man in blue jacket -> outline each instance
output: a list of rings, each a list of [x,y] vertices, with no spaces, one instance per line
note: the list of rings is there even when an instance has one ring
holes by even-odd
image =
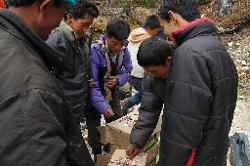
[[[92,98],[92,102],[94,109],[88,112],[87,117],[87,125],[89,134],[88,139],[89,143],[93,149],[93,153],[97,154],[101,153],[101,145],[99,142],[100,137],[96,127],[100,125],[100,114],[104,114],[107,122],[110,122],[119,118],[122,116],[120,101],[118,97],[118,87],[124,85],[128,81],[132,68],[132,64],[130,54],[126,46],[127,39],[130,32],[130,28],[128,24],[125,20],[121,19],[116,19],[107,24],[105,35],[101,35],[98,41],[91,46],[91,52],[92,74],[93,79]]]

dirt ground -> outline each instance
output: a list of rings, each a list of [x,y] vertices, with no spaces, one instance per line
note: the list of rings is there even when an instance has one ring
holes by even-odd
[[[234,117],[230,132],[230,136],[234,134],[236,132],[241,133],[245,133],[248,137],[249,141],[250,139],[250,85],[250,26],[249,26],[236,33],[224,35],[220,36],[224,44],[232,57],[237,68],[239,78],[238,93],[238,98],[237,105],[235,110]],[[229,160],[230,158],[230,154],[228,154],[228,159],[227,166],[231,166],[231,164]]]
[[[234,134],[236,132],[241,133],[245,133],[248,137],[249,140],[250,138],[250,84],[250,31],[250,26],[243,28],[240,32],[239,32],[232,34],[222,35],[221,38],[223,42],[233,59],[235,64],[236,64],[239,77],[238,95],[238,99],[236,108],[233,121],[230,132],[230,136]],[[231,164],[229,160],[230,158],[230,154],[228,154],[228,159],[227,166],[231,166]]]

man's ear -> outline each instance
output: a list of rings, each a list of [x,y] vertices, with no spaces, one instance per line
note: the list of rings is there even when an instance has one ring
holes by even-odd
[[[169,63],[170,65],[172,61],[172,57],[170,56],[166,59],[166,63],[165,63],[168,67]]]
[[[46,11],[52,4],[53,6],[53,0],[43,0],[45,1],[41,1],[39,9],[40,9],[40,12]]]
[[[105,32],[104,34],[106,38],[110,38],[110,36]]]
[[[67,14],[67,19],[66,20],[67,24],[71,24],[72,23],[73,15],[70,13]]]

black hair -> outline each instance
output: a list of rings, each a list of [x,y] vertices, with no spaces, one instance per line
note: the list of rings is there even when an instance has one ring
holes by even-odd
[[[168,57],[172,55],[173,53],[171,45],[170,45],[164,40],[159,37],[151,37],[151,38],[144,40],[141,44],[138,51],[137,56],[138,63],[139,65],[144,67],[153,66],[160,66],[165,64]]]
[[[29,6],[34,3],[38,1],[41,1],[39,0],[8,0],[6,1],[8,5],[8,6],[13,7],[28,6]],[[60,4],[61,4],[65,1],[61,0],[54,0],[54,5],[56,6],[60,6]]]
[[[111,37],[113,37],[118,40],[123,40],[127,39],[130,33],[130,29],[129,24],[125,20],[121,18],[118,18],[108,23],[108,25],[106,27],[106,33]]]
[[[143,25],[143,28],[145,28],[149,27],[154,29],[157,28],[161,28],[160,22],[158,16],[153,14],[153,15],[148,16],[145,21]]]
[[[198,7],[198,3],[197,0],[164,0],[163,4],[161,6],[158,11],[158,14],[161,18],[167,20],[165,21],[170,21],[170,17],[168,13],[170,11],[176,12],[177,13],[181,15],[185,20],[189,21],[189,22],[201,17],[200,14]]]
[[[99,13],[99,11],[96,5],[93,3],[87,0],[77,0],[76,4],[68,9],[68,10],[65,11],[64,18],[66,21],[68,13],[72,14],[73,18],[76,19],[82,18],[83,16],[87,14],[95,18],[98,17]]]

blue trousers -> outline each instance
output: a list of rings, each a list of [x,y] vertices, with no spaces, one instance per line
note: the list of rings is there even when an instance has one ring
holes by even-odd
[[[142,88],[141,90],[142,82],[142,78],[139,78],[131,76],[129,82],[137,91],[136,93],[127,99],[125,101],[123,105],[123,109],[122,107],[123,113],[124,115],[127,114],[128,109],[135,105],[139,104],[141,102],[142,96]]]

